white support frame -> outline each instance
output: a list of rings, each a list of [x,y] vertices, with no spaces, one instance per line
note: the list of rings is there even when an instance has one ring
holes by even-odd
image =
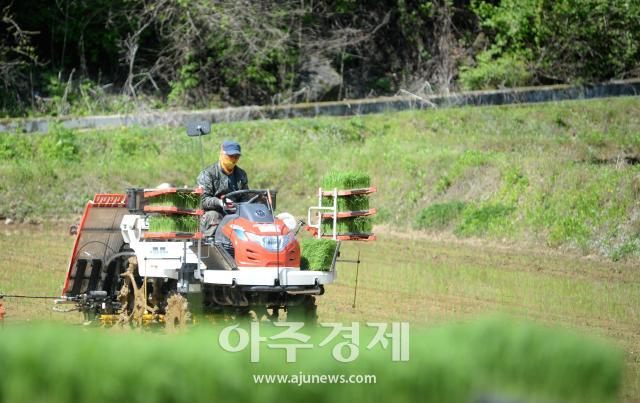
[[[333,207],[326,207],[322,205],[322,188],[318,188],[318,206],[313,206],[308,208],[307,222],[309,227],[317,228],[316,238],[321,238],[323,234],[322,229],[322,215],[323,211],[327,211],[333,216],[332,235],[332,240],[337,240],[337,215],[338,211],[337,206],[338,194],[337,188],[334,188],[332,192],[333,203]],[[314,211],[315,211],[318,218],[317,224],[313,224],[313,222],[311,218]]]

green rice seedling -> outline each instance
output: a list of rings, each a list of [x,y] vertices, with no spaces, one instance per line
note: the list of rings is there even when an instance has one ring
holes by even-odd
[[[366,195],[355,195],[351,196],[342,196],[337,198],[337,206],[339,212],[354,211],[361,211],[369,209],[369,197]],[[333,206],[333,197],[324,197],[322,202],[324,206]]]
[[[176,232],[177,224],[171,216],[159,215],[153,215],[148,218],[149,226],[149,231],[154,233],[171,232]]]
[[[190,192],[177,192],[175,193],[169,193],[147,198],[147,205],[151,206],[174,207],[181,209],[197,209],[200,204],[200,196]]]
[[[161,207],[170,206],[175,206],[177,202],[173,194],[162,194],[157,196],[146,198],[147,205],[152,206],[163,206]]]
[[[370,187],[371,183],[370,177],[366,174],[361,172],[347,172],[329,171],[323,178],[322,185],[325,190],[329,190],[336,188],[339,190],[345,190]],[[368,195],[353,195],[351,196],[339,196],[337,200],[337,206],[338,212],[369,210],[369,199]],[[350,219],[338,226],[346,230],[341,232],[364,232],[362,231],[355,231],[360,224],[367,228],[366,220],[354,220]],[[333,197],[323,197],[323,205],[328,206],[333,206]],[[345,231],[350,227],[353,231]]]
[[[343,218],[337,220],[336,229],[337,233],[368,233],[372,232],[372,222],[370,217],[364,216],[357,217]],[[333,230],[333,223],[332,219],[324,219],[322,225],[323,233],[331,234]]]
[[[361,172],[341,172],[333,170],[324,175],[322,182],[322,187],[327,190],[335,188],[345,190],[349,189],[366,188],[371,185],[371,180],[368,174]]]
[[[179,193],[166,193],[168,194],[163,194],[153,197],[147,198],[147,204],[152,206],[173,207],[177,207],[179,208],[182,203],[181,198]]]
[[[198,231],[199,221],[197,216],[188,215],[176,216],[178,232],[194,233]]]
[[[180,232],[193,233],[197,232],[199,224],[198,216],[184,215],[159,215],[153,215],[149,217],[149,232]]]
[[[177,193],[180,195],[181,203],[181,208],[188,209],[195,209],[199,208],[200,204],[200,196],[194,193]]]
[[[307,238],[300,241],[301,251],[301,270],[318,270],[325,271],[329,270],[336,250],[337,242],[333,240],[327,239]]]

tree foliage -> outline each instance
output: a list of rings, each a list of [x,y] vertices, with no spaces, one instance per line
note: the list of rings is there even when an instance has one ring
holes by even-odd
[[[484,88],[542,83],[583,82],[638,76],[640,55],[640,3],[632,0],[510,0],[494,1],[472,0],[321,0],[317,1],[283,0],[254,1],[246,0],[33,0],[12,2],[2,10],[0,42],[0,74],[2,97],[0,109],[4,115],[32,113],[55,114],[108,112],[128,107],[132,104],[197,106],[284,103],[407,93],[421,94],[458,88]]]
[[[472,8],[479,17],[480,25],[491,38],[490,46],[477,55],[476,64],[462,69],[461,81],[464,86],[470,88],[481,88],[531,83],[591,82],[638,75],[640,56],[640,3],[632,0],[503,0],[497,5],[481,0],[472,2]]]
[[[23,98],[28,92],[28,86],[24,84],[29,81],[29,67],[38,63],[36,51],[30,41],[32,33],[23,30],[16,22],[9,6],[0,9],[0,109],[7,110],[25,102]]]

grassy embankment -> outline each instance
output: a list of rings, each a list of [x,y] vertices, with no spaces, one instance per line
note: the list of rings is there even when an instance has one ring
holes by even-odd
[[[638,233],[640,165],[632,164],[640,149],[640,99],[631,98],[515,107],[468,108],[339,119],[331,118],[218,125],[213,135],[204,139],[208,157],[215,160],[214,148],[223,138],[238,138],[246,151],[240,164],[249,172],[253,187],[279,187],[279,210],[305,215],[305,206],[315,202],[314,189],[329,168],[369,171],[379,190],[370,204],[379,208],[380,240],[374,244],[345,244],[344,255],[352,258],[359,247],[364,263],[359,277],[358,307],[351,309],[356,268],[341,264],[339,281],[320,300],[319,313],[322,321],[375,321],[408,320],[412,323],[439,323],[456,319],[468,320],[481,313],[498,312],[610,337],[626,350],[628,367],[622,398],[633,402],[640,395],[638,341],[640,294],[638,273],[632,268],[638,254]],[[71,219],[79,214],[85,201],[95,192],[120,192],[128,186],[152,186],[165,181],[191,185],[200,165],[197,144],[178,130],[148,129],[82,133],[58,131],[48,135],[0,135],[0,215],[28,220]],[[73,238],[63,236],[64,228],[3,226],[0,238],[0,292],[58,295]],[[57,319],[64,315],[52,313],[46,301],[7,299],[8,320]],[[565,254],[519,247],[520,242],[572,251]],[[581,254],[600,254],[608,260],[631,259],[625,263],[577,256]],[[427,233],[404,233],[414,226]],[[485,237],[481,243],[464,239]],[[80,318],[64,316],[77,323]]]
[[[252,187],[279,189],[279,209],[303,216],[315,199],[314,194],[323,174],[332,168],[367,171],[379,190],[370,203],[380,209],[376,220],[400,230],[414,228],[461,238],[475,237],[531,243],[603,256],[616,260],[639,257],[640,249],[640,150],[640,99],[635,97],[521,106],[469,108],[387,114],[363,117],[303,119],[214,125],[213,134],[204,138],[207,162],[217,159],[217,146],[223,139],[234,138],[242,142],[244,153],[240,165],[248,171]],[[58,129],[47,135],[0,134],[0,216],[37,221],[80,214],[85,201],[97,192],[123,192],[127,186],[151,187],[163,182],[193,185],[201,164],[197,141],[187,137],[181,129],[128,129],[105,131],[74,132]]]

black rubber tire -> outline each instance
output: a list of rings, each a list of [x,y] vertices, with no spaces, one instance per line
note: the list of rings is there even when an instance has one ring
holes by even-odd
[[[300,303],[292,306],[287,306],[287,322],[304,322],[307,324],[317,324],[318,319],[317,312],[317,307],[315,297],[310,295],[305,295]]]

